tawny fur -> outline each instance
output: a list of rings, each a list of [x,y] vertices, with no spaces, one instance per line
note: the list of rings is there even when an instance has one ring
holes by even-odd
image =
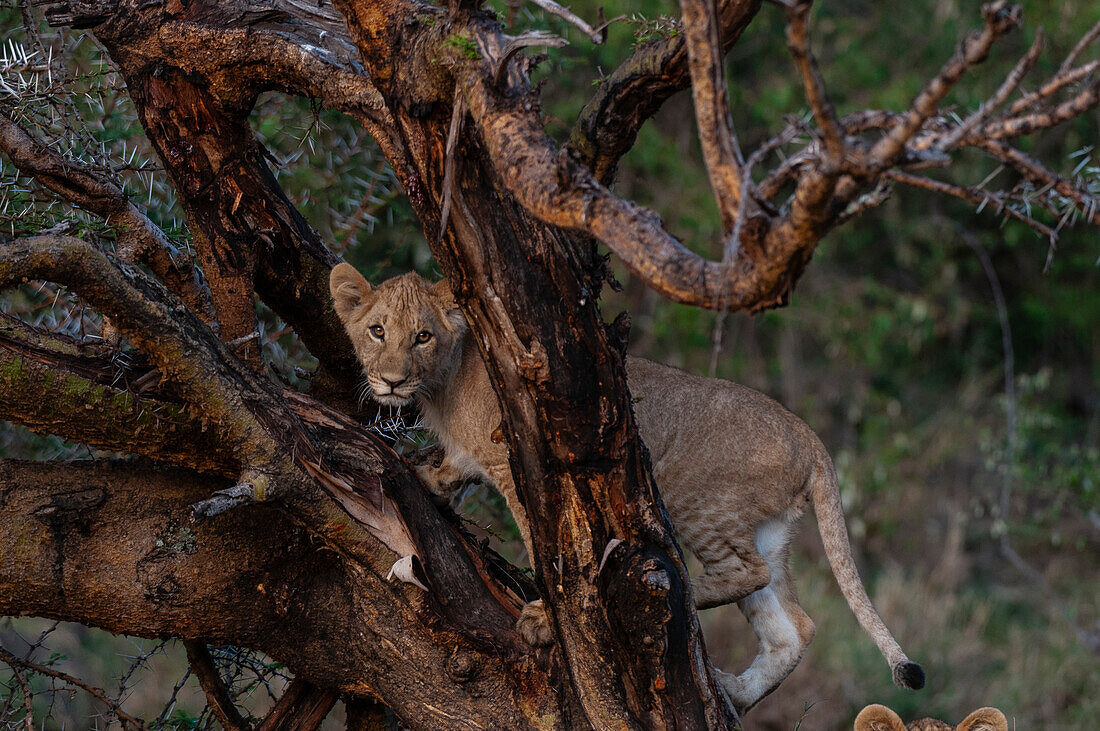
[[[1007,719],[1001,711],[990,707],[981,708],[971,713],[956,726],[927,717],[905,724],[895,712],[885,706],[874,704],[864,708],[857,717],[854,723],[854,731],[1008,731]]]
[[[832,462],[820,441],[805,423],[762,393],[727,381],[698,377],[642,359],[628,357],[626,365],[639,431],[650,453],[654,475],[680,541],[703,565],[703,573],[692,580],[696,605],[701,609],[737,602],[759,639],[759,653],[745,673],[734,676],[718,671],[719,681],[739,711],[744,712],[773,690],[795,669],[814,633],[814,624],[801,608],[789,571],[789,546],[793,525],[813,502],[825,548],[840,587],[864,629],[872,636],[894,671],[894,680],[904,687],[922,687],[920,666],[910,663],[870,603],[852,559]],[[430,284],[414,272],[390,279],[373,288],[352,266],[340,263],[331,273],[330,284],[336,310],[348,330],[375,399],[396,406],[417,398],[426,424],[438,437],[447,455],[440,467],[420,466],[422,479],[442,498],[450,497],[446,490],[462,478],[477,477],[497,486],[512,511],[529,552],[531,544],[525,512],[516,494],[505,445],[491,439],[501,420],[498,402],[481,358],[445,283]],[[541,603],[527,606],[517,628],[532,645],[552,640],[550,624]]]

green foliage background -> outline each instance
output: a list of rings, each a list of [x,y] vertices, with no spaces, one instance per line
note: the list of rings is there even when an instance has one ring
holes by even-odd
[[[796,673],[747,718],[752,729],[847,729],[859,707],[884,701],[907,719],[928,714],[956,722],[978,705],[999,705],[1020,729],[1087,729],[1100,714],[1100,658],[1085,642],[1100,634],[1100,271],[1100,231],[1079,227],[1065,232],[1047,270],[1048,246],[1028,228],[952,199],[899,188],[891,200],[825,238],[787,308],[755,316],[715,314],[664,302],[623,271],[624,292],[604,294],[606,319],[627,308],[633,316],[632,351],[700,373],[712,372],[768,392],[808,421],[822,436],[838,465],[851,534],[870,594],[904,648],[924,665],[930,684],[919,694],[893,688],[887,668],[846,607],[828,571],[814,528],[805,528],[793,561],[805,608],[818,624],[818,636]],[[371,277],[412,269],[436,271],[417,223],[369,138],[345,118],[304,101],[265,95],[254,113],[254,126],[273,153],[281,184],[326,239]],[[840,113],[867,108],[903,109],[980,17],[978,2],[957,0],[886,3],[822,1],[812,15],[811,33],[822,71]],[[718,258],[721,229],[698,149],[688,96],[680,94],[643,131],[621,165],[614,189],[660,212],[671,229],[696,251]],[[614,1],[604,12],[632,18],[611,26],[607,44],[597,47],[558,20],[521,9],[517,26],[547,28],[573,41],[540,65],[548,132],[561,141],[595,86],[640,42],[675,31],[662,17],[679,15],[675,4],[658,0]],[[803,91],[783,42],[782,12],[767,4],[727,60],[733,119],[746,152],[780,130],[784,115],[805,114]],[[1030,82],[1053,72],[1074,41],[1100,17],[1094,1],[1026,1],[1024,31],[1012,34],[951,95],[961,115],[988,97],[1043,24],[1050,39]],[[1096,111],[1021,145],[1067,175],[1085,160],[1082,175],[1094,175],[1100,115]],[[123,94],[73,102],[115,159],[124,146],[156,166]],[[713,662],[729,671],[741,670],[754,653],[753,637],[734,607],[703,614]],[[14,234],[37,229],[70,215],[13,172],[5,159],[1,192],[33,207],[33,216],[8,216]],[[163,179],[121,171],[154,218],[168,226],[183,220]],[[3,456],[73,457],[88,450],[5,426]],[[975,246],[988,253],[1008,306],[1016,398],[1007,402],[1002,326]],[[26,317],[74,329],[73,302],[32,290],[14,294]],[[272,316],[265,314],[266,356],[277,374],[308,360]],[[973,185],[996,171],[993,165],[966,152],[944,178]],[[78,72],[100,67],[94,46],[62,32],[53,42],[69,49]],[[468,510],[506,536],[508,519],[498,499],[484,498]],[[1008,562],[998,548],[1002,535],[1042,578],[1040,583]],[[22,38],[17,12],[0,11],[1,40]],[[100,639],[69,656],[88,666],[81,653],[111,652]],[[596,18],[595,0],[570,4],[584,18]],[[156,676],[167,697],[176,679],[167,670]],[[1011,407],[1018,418],[1012,452],[1006,415]],[[990,185],[1011,184],[1011,173],[1000,172]],[[81,315],[80,326],[95,329],[94,315]],[[73,719],[90,712],[74,700]],[[186,247],[187,231],[173,228]]]

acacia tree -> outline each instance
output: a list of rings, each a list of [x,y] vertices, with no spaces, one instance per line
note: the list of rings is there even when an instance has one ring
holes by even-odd
[[[670,33],[642,44],[601,82],[560,148],[545,133],[527,48],[562,43],[542,31],[509,35],[496,14],[466,0],[436,6],[417,0],[339,0],[335,3],[72,0],[47,7],[48,22],[89,30],[109,53],[183,208],[197,260],[191,262],[106,173],[59,154],[11,115],[0,115],[0,148],[17,168],[68,203],[100,217],[117,243],[113,248],[56,230],[2,244],[0,286],[41,280],[63,285],[105,318],[105,342],[90,344],[5,316],[0,325],[0,416],[42,432],[142,458],[68,463],[0,462],[0,613],[73,620],[122,634],[182,638],[216,715],[227,728],[247,727],[220,684],[205,645],[229,643],[261,650],[291,667],[297,679],[262,728],[309,728],[343,694],[360,728],[380,721],[378,700],[412,728],[732,728],[739,722],[713,681],[683,565],[636,432],[621,359],[628,320],[605,325],[596,302],[609,273],[601,242],[647,285],[676,301],[713,309],[757,311],[782,304],[827,232],[885,200],[897,182],[997,207],[1054,240],[1058,230],[1032,217],[1030,206],[1100,224],[1094,192],[1021,151],[1011,140],[1046,130],[1094,108],[1100,100],[1097,61],[1078,63],[1100,26],[1083,37],[1056,73],[1025,94],[1016,90],[1042,50],[1042,34],[985,105],[963,117],[946,115],[940,104],[956,82],[1020,23],[1020,9],[998,2],[983,7],[984,20],[903,111],[873,109],[838,117],[810,51],[807,2],[785,1],[789,48],[812,112],[746,156],[731,126],[722,58],[763,8],[760,2],[685,0]],[[405,461],[351,415],[359,367],[327,297],[328,272],[339,260],[282,193],[248,120],[258,94],[271,90],[308,97],[354,118],[376,141],[409,201],[476,337],[499,396],[516,485],[531,522],[533,582],[496,556],[431,501]],[[708,261],[682,246],[656,215],[610,190],[617,163],[665,100],[690,86],[708,176],[724,225],[722,261]],[[319,363],[306,396],[264,374],[255,337],[257,298],[289,324]],[[963,148],[976,149],[1018,172],[1020,185],[996,192],[925,177],[918,170],[948,166]],[[522,604],[539,596],[547,602],[556,643],[543,651],[525,646],[513,629]],[[539,0],[600,42],[605,34],[549,0]],[[766,171],[770,153],[794,143],[797,149]]]

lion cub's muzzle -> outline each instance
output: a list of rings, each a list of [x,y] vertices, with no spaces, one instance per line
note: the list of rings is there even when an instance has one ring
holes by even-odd
[[[368,378],[375,400],[384,405],[391,406],[402,406],[408,403],[414,395],[419,382],[411,382],[406,378],[399,378],[380,376],[369,376]]]

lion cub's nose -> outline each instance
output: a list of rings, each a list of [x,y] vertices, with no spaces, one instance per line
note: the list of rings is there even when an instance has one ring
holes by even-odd
[[[390,387],[391,391],[395,389],[407,380],[407,376],[394,377],[390,376],[382,375],[381,379]]]

